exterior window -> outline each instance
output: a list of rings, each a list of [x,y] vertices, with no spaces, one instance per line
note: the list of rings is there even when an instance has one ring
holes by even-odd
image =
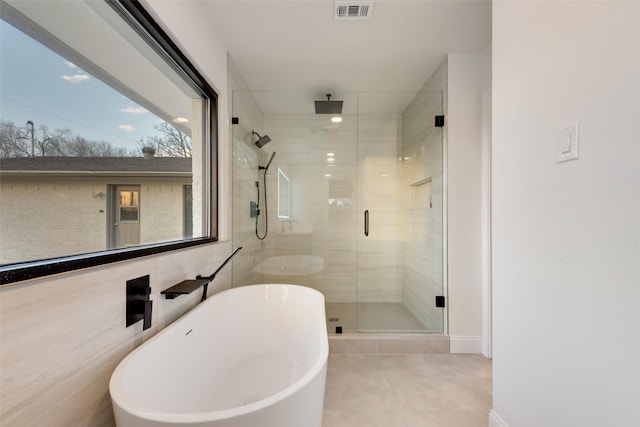
[[[120,191],[120,215],[119,222],[132,222],[139,223],[139,191],[128,190],[126,191]]]
[[[123,0],[65,2],[1,0],[0,49],[0,236],[0,279],[2,284],[209,242],[216,241],[216,143],[216,93],[137,1]]]

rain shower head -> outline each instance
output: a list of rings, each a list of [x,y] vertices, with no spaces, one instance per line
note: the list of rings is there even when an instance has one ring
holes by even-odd
[[[271,141],[271,138],[267,135],[262,136],[256,132],[252,130],[252,134],[257,136],[259,138],[258,139],[255,143],[255,145],[259,148],[260,148],[266,144]]]
[[[343,101],[331,101],[330,99],[332,95],[327,93],[327,101],[315,101],[315,114],[331,114],[338,115],[342,114]]]

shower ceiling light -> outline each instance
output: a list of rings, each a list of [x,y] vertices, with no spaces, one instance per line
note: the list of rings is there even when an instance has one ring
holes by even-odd
[[[335,116],[331,118],[331,121],[334,123],[338,123],[342,122],[342,117],[338,116]]]

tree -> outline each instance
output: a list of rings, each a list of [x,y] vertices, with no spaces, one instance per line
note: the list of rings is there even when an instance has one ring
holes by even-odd
[[[0,156],[4,158],[17,157],[28,157],[32,156],[31,138],[33,137],[33,156],[87,157],[124,157],[139,156],[139,153],[130,153],[126,148],[118,147],[107,141],[92,141],[78,135],[73,135],[69,128],[50,130],[44,123],[34,129],[34,136],[27,127],[19,127],[10,121],[0,120]]]
[[[37,148],[39,152],[34,152],[34,156],[43,156],[47,155],[54,156],[59,155],[58,150],[64,143],[65,138],[72,132],[68,129],[57,129],[52,133],[45,124],[41,124],[38,128],[40,136],[39,138],[34,135],[34,144]]]
[[[19,157],[26,157],[30,156],[30,144],[28,141],[28,133],[25,128],[18,127],[13,122],[2,120],[0,123],[0,155],[2,158]]]
[[[153,127],[163,135],[161,136],[146,137],[146,141],[142,139],[138,142],[139,148],[149,147],[154,148],[156,157],[191,157],[192,143],[191,137],[187,135],[168,123],[164,121]]]
[[[190,137],[165,121],[153,127],[161,134],[137,141],[140,149],[130,150],[117,146],[107,141],[93,141],[79,135],[74,135],[70,129],[66,128],[51,131],[47,125],[41,124],[33,130],[35,135],[31,135],[31,128],[16,126],[12,121],[0,120],[0,154],[1,158],[20,157],[28,157],[33,156],[84,157],[140,157],[142,153],[141,148],[146,147],[155,148],[157,157],[191,157],[192,142]]]

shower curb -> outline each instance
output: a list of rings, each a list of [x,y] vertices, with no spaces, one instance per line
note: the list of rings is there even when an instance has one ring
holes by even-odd
[[[339,336],[329,335],[329,342],[330,354],[345,353],[382,354],[450,354],[450,341],[448,336],[440,335],[429,336],[419,335],[415,335],[397,336],[397,334],[389,335],[348,334]]]

